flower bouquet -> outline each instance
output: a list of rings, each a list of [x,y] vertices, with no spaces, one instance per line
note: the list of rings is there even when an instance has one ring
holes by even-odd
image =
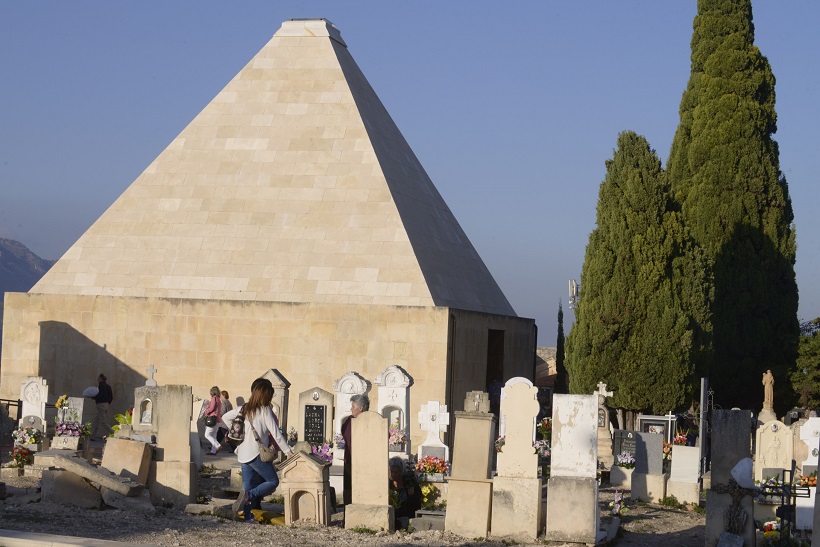
[[[797,477],[796,482],[797,486],[804,487],[817,487],[817,473],[816,471],[808,475],[804,475]]]
[[[55,424],[55,436],[72,437],[86,437],[91,435],[91,424],[90,422],[83,424],[76,421],[62,421]]]
[[[327,463],[332,463],[333,459],[333,448],[329,443],[325,442],[320,445],[311,445],[311,449],[313,454],[317,456]]]
[[[41,442],[42,438],[42,433],[36,428],[27,426],[25,427],[19,427],[12,432],[12,436],[16,443],[22,445],[37,444]]]
[[[537,440],[533,442],[533,447],[536,453],[542,457],[546,457],[550,456],[550,444],[548,440],[543,439],[541,440]]]
[[[392,447],[402,447],[407,441],[407,434],[405,430],[398,427],[398,424],[393,424],[389,429],[389,437],[388,444]]]
[[[536,426],[537,433],[540,438],[548,442],[551,440],[552,426],[552,418],[544,417]]]
[[[616,490],[614,496],[614,500],[608,504],[611,509],[612,515],[616,517],[621,515],[627,512],[627,507],[624,502],[622,493]]]
[[[443,476],[449,472],[450,465],[443,458],[439,458],[431,456],[427,456],[417,461],[415,468],[416,472],[420,474],[419,480],[421,481],[439,478],[443,481]]]
[[[617,455],[615,465],[622,468],[631,469],[635,467],[635,460],[634,455],[630,452],[624,451]]]
[[[334,437],[334,442],[335,448],[339,449],[340,450],[344,450],[345,446],[345,442],[344,438],[342,434],[336,434]]]
[[[505,436],[499,436],[495,442],[494,448],[495,447],[495,452],[502,452],[503,447],[505,444]]]
[[[23,468],[27,464],[31,463],[32,459],[32,452],[28,449],[22,446],[15,446],[11,452],[9,453],[14,461],[14,467]]]

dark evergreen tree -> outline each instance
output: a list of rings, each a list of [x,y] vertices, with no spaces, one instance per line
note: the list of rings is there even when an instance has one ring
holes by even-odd
[[[558,321],[558,329],[556,347],[556,375],[553,393],[565,394],[568,393],[568,377],[565,365],[565,339],[563,323],[563,314],[561,302],[559,300]]]
[[[613,406],[631,411],[665,412],[682,408],[689,403],[697,385],[696,358],[705,343],[699,327],[708,315],[708,264],[689,239],[671,201],[666,178],[659,159],[643,137],[631,132],[620,133],[613,158],[607,161],[607,175],[600,188],[597,209],[597,226],[590,236],[581,276],[582,297],[576,307],[576,322],[567,339],[567,368],[570,375],[570,388],[573,393],[592,393],[600,380],[615,391]]]
[[[798,294],[794,271],[795,237],[792,208],[786,181],[780,171],[778,147],[772,136],[776,130],[774,78],[766,57],[754,46],[751,0],[699,0],[691,45],[691,75],[680,105],[680,124],[674,138],[667,167],[671,187],[686,226],[714,267],[714,299],[711,317],[714,350],[709,359],[698,364],[710,369],[710,382],[715,391],[715,401],[725,407],[760,408],[762,397],[759,378],[767,368],[784,381],[796,358],[799,332],[797,317]],[[775,406],[778,413],[791,406],[793,400],[788,381],[776,382]]]
[[[799,398],[801,408],[809,410],[820,410],[820,318],[815,319],[801,324],[801,335],[799,343],[799,355],[797,359],[796,367],[791,376],[792,387]]]

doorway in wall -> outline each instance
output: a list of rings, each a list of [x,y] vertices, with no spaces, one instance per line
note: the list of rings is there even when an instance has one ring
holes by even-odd
[[[491,412],[499,416],[500,392],[505,380],[504,373],[504,345],[505,331],[499,330],[489,329],[487,338],[486,379],[486,388],[490,397]]]

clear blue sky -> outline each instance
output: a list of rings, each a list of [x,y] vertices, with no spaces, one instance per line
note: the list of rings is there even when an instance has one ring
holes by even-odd
[[[567,307],[567,279],[579,277],[588,237],[594,226],[598,189],[620,131],[629,129],[645,135],[665,162],[677,124],[680,98],[689,76],[689,46],[696,1],[608,0],[581,2],[338,2],[285,1],[201,2],[57,2],[3,2],[0,6],[0,236],[19,240],[43,258],[58,258],[93,222],[290,17],[324,17],[336,23],[355,58],[519,315],[537,319],[540,345],[555,345],[558,301],[563,300],[567,333],[574,317]],[[788,180],[796,218],[798,247],[796,271],[800,294],[800,318],[820,317],[818,234],[820,230],[820,190],[817,183],[820,110],[820,4],[812,0],[756,0],[754,7],[757,44],[769,59],[775,72],[781,167]]]

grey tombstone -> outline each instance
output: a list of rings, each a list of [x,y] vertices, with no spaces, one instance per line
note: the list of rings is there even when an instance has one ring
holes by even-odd
[[[333,420],[334,398],[333,394],[318,387],[314,387],[300,393],[298,398],[299,432],[299,439],[320,447],[324,441],[332,442],[333,434]]]
[[[662,435],[650,433],[640,433],[636,432],[635,472],[655,475],[659,475],[663,474],[663,444],[664,440]]]
[[[613,433],[613,452],[616,457],[625,452],[629,453],[634,457],[637,451],[637,434],[635,431],[621,430],[615,430]]]
[[[748,410],[714,410],[712,423],[711,489],[707,492],[705,540],[707,545],[717,544],[724,531],[743,537],[746,545],[755,545],[754,509],[752,492],[741,489],[733,479],[731,473],[732,469],[742,460],[750,457],[751,436]]]

